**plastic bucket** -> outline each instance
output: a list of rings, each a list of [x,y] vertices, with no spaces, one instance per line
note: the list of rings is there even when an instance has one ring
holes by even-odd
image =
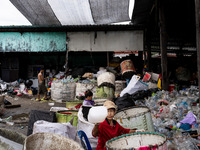
[[[83,102],[84,101],[68,101],[70,102],[66,102],[66,108],[70,110],[78,110],[81,106]]]
[[[77,126],[78,120],[78,116],[77,118],[78,111],[76,110],[70,110],[68,111],[58,111],[56,114],[57,122],[60,123],[66,123],[72,121],[72,125],[75,126]],[[72,120],[73,118],[73,122]]]
[[[167,150],[167,141],[165,136],[161,134],[157,133],[147,132],[139,132],[141,133],[127,134],[123,135],[112,139],[106,142],[106,149],[109,150],[140,150],[144,149],[161,150]]]
[[[169,84],[169,92],[172,92],[175,88],[175,84]]]
[[[132,76],[136,71],[132,61],[130,60],[125,60],[120,63],[120,64],[122,76],[127,79],[131,78]]]

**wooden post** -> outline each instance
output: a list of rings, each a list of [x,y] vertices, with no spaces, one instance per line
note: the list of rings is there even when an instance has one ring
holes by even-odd
[[[147,30],[146,35],[147,39],[146,37],[147,51],[147,67],[150,72],[151,70],[151,46],[150,35],[151,33],[149,32],[151,32],[148,28]]]
[[[161,1],[158,1],[159,5],[159,15],[160,31],[160,42],[161,56],[161,60],[162,76],[162,89],[164,90],[168,90],[169,83],[168,74],[167,63],[168,65],[167,60],[167,39],[166,28],[165,21],[164,8],[164,4],[163,0],[159,0]]]
[[[143,51],[138,51],[138,55],[139,63],[140,64],[139,67],[139,72],[142,76],[143,72],[144,65],[143,58]]]
[[[199,78],[200,72],[200,31],[199,27],[200,23],[199,20],[200,22],[200,5],[199,7],[200,3],[200,0],[195,0],[195,8],[196,24],[196,44],[197,56],[197,60],[198,76],[198,80],[199,94],[200,97],[200,76]],[[199,102],[200,104],[200,101]]]
[[[107,52],[107,65],[108,67],[110,62],[109,61],[109,52]]]
[[[68,69],[68,50],[66,50],[66,54],[65,63],[65,73],[67,73]]]

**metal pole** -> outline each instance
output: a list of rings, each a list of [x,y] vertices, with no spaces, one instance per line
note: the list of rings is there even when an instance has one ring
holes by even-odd
[[[161,1],[158,1],[159,5],[159,14],[160,30],[160,43],[161,55],[161,59],[162,75],[162,89],[164,90],[168,90],[169,81],[168,77],[168,73],[167,64],[168,66],[167,59],[167,40],[166,27],[165,22],[164,9],[164,5],[163,0],[159,0]]]
[[[198,75],[198,79],[199,95],[200,98],[200,77],[199,79],[200,71],[200,32],[199,28],[200,22],[199,24],[200,18],[200,5],[199,7],[200,3],[200,0],[195,0],[195,8],[196,24],[196,43],[197,57],[197,61]],[[200,101],[199,102],[200,104]]]

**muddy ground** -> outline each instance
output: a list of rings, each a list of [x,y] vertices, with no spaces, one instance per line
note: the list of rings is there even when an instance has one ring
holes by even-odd
[[[65,107],[66,105],[66,103],[57,103],[55,102],[54,106],[49,106],[48,101],[42,102],[44,101],[37,102],[39,101],[35,101],[36,96],[31,97],[25,96],[27,95],[24,95],[20,96],[16,96],[10,97],[12,96],[7,96],[4,98],[14,105],[21,105],[21,107],[11,108],[5,108],[4,112],[2,116],[0,116],[1,119],[11,118],[11,123],[3,123],[1,121],[0,126],[1,128],[5,128],[27,135],[29,114],[31,111],[32,110],[50,110],[51,107]],[[14,123],[13,125],[12,123],[13,121]],[[51,100],[52,99],[48,100],[51,101]],[[12,116],[12,119],[11,117],[9,116]]]

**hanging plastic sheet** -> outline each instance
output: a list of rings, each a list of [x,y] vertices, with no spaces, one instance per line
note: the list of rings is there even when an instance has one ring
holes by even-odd
[[[57,17],[63,26],[64,25],[79,25],[90,24],[94,24],[94,23],[91,12],[90,7],[88,0],[52,0],[48,0],[49,3],[52,9]]]
[[[91,8],[93,17],[96,24],[101,24],[112,23],[117,22],[128,21],[130,20],[129,15],[129,0],[94,0],[90,0]]]
[[[50,5],[48,4],[47,0],[14,0],[10,0],[10,1],[25,17],[30,21],[32,25],[61,25],[59,21],[52,10]]]

